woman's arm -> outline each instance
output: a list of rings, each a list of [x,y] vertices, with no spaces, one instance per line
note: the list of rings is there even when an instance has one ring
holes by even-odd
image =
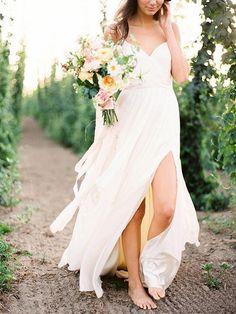
[[[176,23],[172,23],[172,27],[166,30],[166,33],[167,41],[171,54],[172,58],[171,69],[171,73],[173,77],[173,78],[177,83],[181,84],[187,81],[189,77],[190,69],[190,67],[187,60],[182,51],[181,46],[181,42],[180,35],[178,27]]]
[[[166,15],[161,17],[161,19],[160,24],[165,34],[167,41],[167,43],[171,53],[172,62],[171,63],[171,73],[173,78],[177,83],[181,84],[187,81],[189,77],[190,69],[190,67],[187,60],[182,51],[181,46],[181,41],[179,29],[176,23],[171,22],[170,19],[170,8],[168,3],[166,6],[167,7],[167,11]]]

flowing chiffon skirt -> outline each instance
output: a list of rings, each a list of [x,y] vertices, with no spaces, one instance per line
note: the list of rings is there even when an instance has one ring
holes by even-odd
[[[78,209],[76,220],[71,239],[60,260],[58,267],[68,265],[68,270],[80,270],[79,291],[95,291],[97,297],[101,297],[103,293],[101,276],[106,274],[124,276],[128,276],[121,269],[126,270],[126,266],[121,241],[121,234],[135,213],[142,201],[146,198],[146,211],[142,225],[142,250],[140,256],[140,274],[144,287],[153,286],[167,288],[175,277],[181,262],[182,252],[185,248],[186,241],[199,246],[199,225],[195,209],[183,177],[180,156],[180,121],[178,104],[169,73],[170,69],[170,56],[167,49],[167,45],[163,45],[149,58],[140,52],[139,61],[142,68],[148,73],[147,80],[139,84],[134,84],[123,90],[118,99],[116,109],[119,120],[114,127],[110,128],[103,126],[100,108],[96,112],[96,126],[94,142],[75,166],[77,175],[73,189],[75,197],[62,211],[50,226],[52,233],[62,230],[70,220]],[[146,238],[153,212],[151,184],[157,168],[169,151],[173,154],[177,178],[177,195],[174,216],[169,226],[161,233],[147,242]]]

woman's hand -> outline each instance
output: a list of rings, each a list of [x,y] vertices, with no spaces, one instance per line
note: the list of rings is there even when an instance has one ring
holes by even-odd
[[[170,3],[164,3],[162,9],[162,13],[159,20],[160,25],[166,37],[168,46],[171,53],[171,73],[175,81],[180,84],[184,83],[188,80],[190,71],[190,67],[187,60],[182,51],[181,46],[181,41],[179,29],[176,23],[171,22],[171,18]]]
[[[170,6],[169,2],[165,2],[162,7],[161,9],[161,13],[159,21],[161,27],[164,33],[166,34],[167,31],[172,27],[171,22],[171,15]]]

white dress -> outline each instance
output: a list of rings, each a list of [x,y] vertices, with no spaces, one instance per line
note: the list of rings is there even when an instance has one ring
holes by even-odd
[[[123,231],[143,200],[151,183],[158,165],[170,150],[173,154],[177,173],[177,198],[174,216],[170,224],[162,233],[147,241],[140,255],[140,274],[144,286],[162,287],[166,289],[174,279],[180,265],[182,252],[185,248],[186,241],[199,247],[199,225],[195,209],[183,177],[180,156],[180,123],[178,102],[172,85],[171,66],[171,55],[166,41],[155,48],[153,52],[149,55],[141,49],[137,52],[137,64],[135,71],[143,73],[143,81],[136,80],[128,87],[122,91],[117,100],[116,110],[119,121],[111,129],[104,126],[102,122],[101,109],[96,110],[96,125],[94,141],[87,151],[75,166],[75,170],[78,174],[73,189],[75,197],[62,211],[56,218],[50,226],[50,230],[54,233],[63,229],[78,209],[77,217],[70,242],[63,254],[58,267],[68,264],[68,270],[80,270],[79,291],[94,291],[99,299],[103,294],[101,275],[115,274],[117,269],[119,239]],[[133,45],[125,40],[122,45],[123,51],[128,53],[133,51]],[[83,176],[81,184],[79,187],[77,182]]]

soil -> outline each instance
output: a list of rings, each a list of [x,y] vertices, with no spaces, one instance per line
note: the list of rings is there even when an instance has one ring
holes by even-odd
[[[174,280],[166,291],[166,298],[157,301],[158,308],[154,310],[143,310],[134,305],[127,294],[127,281],[116,277],[102,276],[104,294],[101,298],[97,298],[94,292],[79,292],[79,272],[72,272],[64,268],[58,269],[57,264],[70,239],[74,222],[74,218],[64,230],[54,235],[49,231],[49,225],[59,213],[73,198],[73,187],[75,179],[74,165],[78,161],[78,157],[69,149],[61,146],[48,138],[33,119],[26,117],[23,121],[23,136],[18,150],[19,156],[20,179],[22,187],[20,195],[21,202],[12,209],[0,208],[0,220],[18,226],[17,230],[4,237],[21,252],[26,250],[33,255],[19,254],[18,260],[19,264],[11,291],[0,296],[0,311],[4,313],[23,314],[50,313],[105,313],[145,313],[143,312],[166,314],[215,313],[222,314],[236,313],[235,274],[236,238],[232,228],[227,228],[216,235],[202,219],[208,215],[203,212],[197,212],[201,228],[200,237],[201,244],[198,248],[188,243],[183,254],[181,266]],[[227,262],[235,266],[231,270],[225,273],[222,285],[217,289],[210,289],[206,284],[206,279],[200,265],[211,261],[216,265],[222,262]],[[235,209],[231,209],[220,213],[215,213],[210,216],[217,219],[230,218],[235,218]]]

